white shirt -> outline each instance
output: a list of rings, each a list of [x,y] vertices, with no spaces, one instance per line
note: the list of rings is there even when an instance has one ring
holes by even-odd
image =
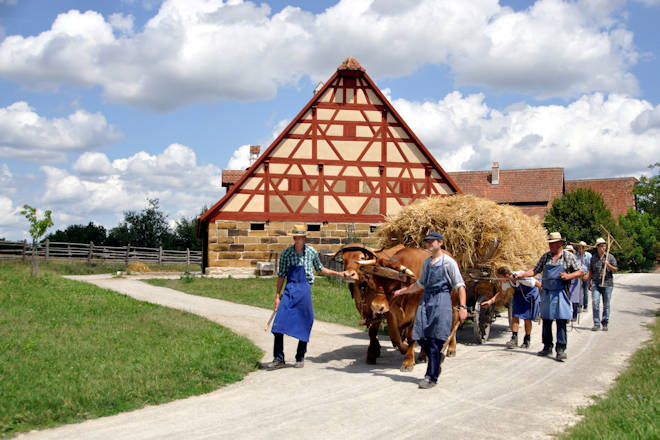
[[[433,266],[437,266],[441,264],[444,266],[445,273],[448,278],[453,289],[456,289],[461,286],[465,286],[465,283],[455,260],[448,255],[443,253],[441,257],[436,260],[431,260],[430,264]],[[426,277],[425,269],[425,265],[423,265],[421,274],[417,281],[417,285],[423,288],[424,286],[422,282]]]
[[[505,291],[512,287],[517,287],[521,285],[529,287],[534,287],[536,283],[536,279],[532,277],[527,277],[525,278],[518,278],[517,281],[512,280],[508,281],[503,281],[501,287],[501,291]],[[517,276],[521,274],[525,271],[516,271],[514,272]]]

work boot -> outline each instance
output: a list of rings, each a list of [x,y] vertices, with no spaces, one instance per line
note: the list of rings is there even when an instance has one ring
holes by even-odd
[[[595,325],[590,329],[593,331],[599,331],[600,329],[600,325]]]
[[[567,359],[567,355],[565,351],[563,350],[559,350],[561,351],[557,351],[556,358],[558,361],[562,361]]]
[[[608,324],[607,322],[603,322],[602,325],[602,331],[608,331]]]
[[[268,364],[267,363],[266,369],[270,371],[273,370],[277,369],[282,368],[285,366],[285,362],[283,360],[275,359],[273,361]]]
[[[506,344],[506,348],[508,349],[512,349],[517,347],[518,345],[518,336],[516,333],[514,336],[513,334],[511,338]]]
[[[552,352],[552,346],[548,347],[544,347],[543,350],[540,351],[536,354],[539,356],[547,356],[551,354]]]
[[[530,345],[530,337],[529,335],[525,335],[523,341],[523,342],[520,346],[520,348],[524,349],[528,349]]]
[[[294,368],[303,368],[304,366],[304,360],[299,360],[301,361],[296,361],[294,365]]]
[[[424,378],[419,382],[418,387],[421,389],[429,389],[435,386],[436,384],[435,382],[431,382],[428,378]]]

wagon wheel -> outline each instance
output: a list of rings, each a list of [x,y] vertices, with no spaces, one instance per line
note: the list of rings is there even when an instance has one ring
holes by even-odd
[[[492,322],[494,321],[495,314],[494,307],[482,308],[481,303],[489,299],[485,294],[478,297],[474,307],[473,322],[473,330],[475,341],[479,344],[485,343],[488,339]]]

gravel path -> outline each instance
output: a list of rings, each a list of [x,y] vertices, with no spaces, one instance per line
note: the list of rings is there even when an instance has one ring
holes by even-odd
[[[545,439],[577,420],[576,408],[590,404],[590,396],[604,393],[626,364],[626,360],[650,335],[644,324],[651,322],[660,305],[660,274],[623,274],[616,276],[609,332],[591,332],[591,308],[569,332],[566,363],[536,356],[535,352],[541,348],[541,327],[534,324],[531,350],[505,350],[504,345],[510,336],[505,316],[497,319],[487,344],[474,346],[469,325],[459,331],[458,355],[444,363],[438,386],[430,390],[419,390],[416,383],[424,376],[425,364],[417,365],[413,373],[400,373],[402,357],[382,335],[381,342],[384,349],[377,365],[368,365],[364,361],[368,339],[364,333],[347,327],[320,322],[314,324],[304,369],[286,368],[271,372],[262,370],[251,374],[242,381],[211,393],[116,415],[42,431],[34,431],[18,437],[28,439],[234,439],[320,438],[327,439],[428,438],[439,435],[444,438]],[[266,351],[265,362],[271,358],[272,335],[263,330],[271,311],[187,294],[146,284],[134,279],[118,279],[107,276],[72,277],[146,301],[191,312],[205,317],[249,338]],[[290,360],[295,352],[295,340],[285,337],[285,353]]]

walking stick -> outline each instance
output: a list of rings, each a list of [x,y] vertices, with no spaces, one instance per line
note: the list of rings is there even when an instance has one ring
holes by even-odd
[[[276,308],[272,313],[264,328],[264,331],[267,331],[268,328],[272,322],[276,314],[277,310]]]

